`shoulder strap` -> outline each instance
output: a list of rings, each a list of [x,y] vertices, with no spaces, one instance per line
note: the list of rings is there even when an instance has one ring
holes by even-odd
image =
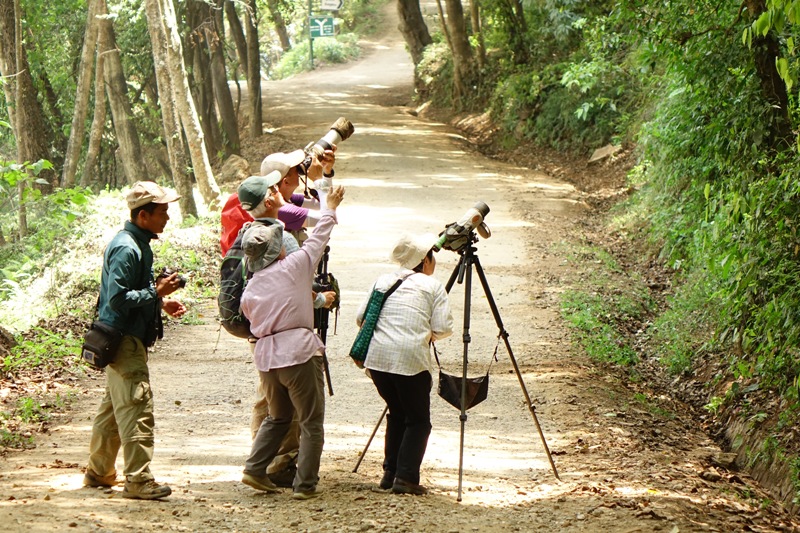
[[[384,294],[384,301],[388,299],[388,298],[401,284],[404,280],[403,278],[399,278]]]

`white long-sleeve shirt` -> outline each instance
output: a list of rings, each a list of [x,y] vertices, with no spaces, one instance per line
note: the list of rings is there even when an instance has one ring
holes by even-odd
[[[430,340],[437,340],[451,335],[453,330],[453,319],[444,285],[433,277],[406,269],[391,274],[383,275],[377,281],[374,287],[385,292],[401,277],[407,277],[385,302],[380,314],[364,365],[366,368],[401,375],[415,375],[426,370],[433,373],[429,344]],[[362,324],[369,297],[359,307],[356,319],[358,326]]]

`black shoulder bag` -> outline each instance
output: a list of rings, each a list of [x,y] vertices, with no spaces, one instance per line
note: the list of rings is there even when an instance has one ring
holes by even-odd
[[[123,333],[119,330],[108,325],[98,320],[94,320],[89,329],[84,336],[84,342],[82,348],[82,357],[84,361],[94,368],[99,370],[104,368],[113,361],[122,339]],[[97,309],[94,317],[97,318]]]

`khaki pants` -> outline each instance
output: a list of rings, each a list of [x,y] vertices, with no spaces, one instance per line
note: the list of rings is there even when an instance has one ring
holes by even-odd
[[[295,465],[298,454],[300,433],[299,426],[295,418],[282,442],[277,454],[267,469],[267,474],[273,474],[284,471],[290,466]],[[251,420],[251,435],[254,440],[263,421],[269,414],[269,405],[266,396],[266,391],[263,383],[260,378],[256,389],[257,399],[253,406]],[[249,343],[252,353],[255,348],[255,343]]]
[[[147,352],[140,339],[126,334],[122,340],[115,359],[106,369],[106,391],[93,424],[88,467],[98,476],[107,476],[116,473],[115,463],[120,447],[122,447],[124,464],[123,472],[129,482],[140,482],[154,479],[149,469],[154,449],[154,431],[153,398],[150,386],[147,362]]]

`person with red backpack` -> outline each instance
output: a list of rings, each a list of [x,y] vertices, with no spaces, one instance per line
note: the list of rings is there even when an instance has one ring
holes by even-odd
[[[254,220],[252,216],[242,207],[237,192],[229,196],[223,207],[221,215],[221,227],[220,245],[221,255],[224,257],[236,239],[241,229],[245,224]]]

